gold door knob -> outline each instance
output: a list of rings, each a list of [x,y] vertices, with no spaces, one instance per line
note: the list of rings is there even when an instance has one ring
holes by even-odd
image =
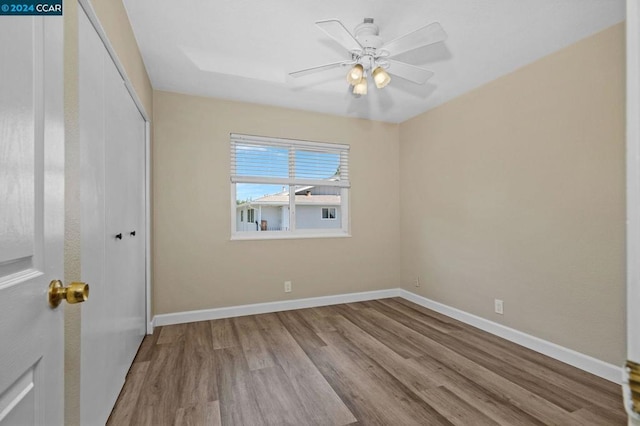
[[[86,301],[89,295],[89,285],[82,282],[73,282],[65,288],[60,280],[54,280],[50,282],[48,294],[49,305],[53,308],[57,307],[62,302],[60,301],[65,300],[71,304],[80,303]]]

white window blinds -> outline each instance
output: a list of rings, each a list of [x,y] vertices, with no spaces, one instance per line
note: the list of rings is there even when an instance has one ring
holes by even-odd
[[[231,174],[231,182],[256,183],[290,185],[314,185],[333,186],[346,188],[350,187],[349,174],[349,145],[324,143],[231,134],[231,150],[230,154]]]

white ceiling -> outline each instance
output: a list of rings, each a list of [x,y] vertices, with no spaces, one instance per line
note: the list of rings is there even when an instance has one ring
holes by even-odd
[[[146,66],[155,89],[279,106],[391,122],[401,122],[623,20],[625,11],[624,0],[323,0],[194,0],[189,2],[164,0],[124,0]],[[439,21],[449,36],[446,41],[406,53],[396,58],[435,71],[435,76],[424,85],[416,85],[395,77],[385,89],[378,90],[371,83],[367,97],[355,98],[348,92],[345,67],[292,80],[288,72],[347,59],[347,52],[315,26],[314,22],[323,19],[340,19],[351,32],[366,17],[374,17],[383,40],[390,40],[431,22]]]

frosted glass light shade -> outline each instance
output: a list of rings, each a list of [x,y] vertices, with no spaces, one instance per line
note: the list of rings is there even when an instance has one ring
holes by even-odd
[[[362,65],[360,64],[356,64],[355,66],[351,68],[347,75],[347,80],[349,84],[354,86],[361,82],[364,76],[364,69]]]
[[[372,76],[374,80],[375,84],[378,89],[380,89],[386,86],[391,80],[391,78],[387,72],[381,67],[377,67],[372,73]]]
[[[366,95],[367,93],[367,81],[366,77],[362,77],[359,83],[355,84],[353,88],[353,93],[357,95]]]

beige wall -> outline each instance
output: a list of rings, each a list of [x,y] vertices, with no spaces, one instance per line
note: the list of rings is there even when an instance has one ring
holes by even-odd
[[[625,356],[625,238],[624,27],[620,24],[527,66],[400,125],[402,280],[404,287],[438,301],[620,366]],[[504,299],[504,316],[493,313],[493,298]],[[412,284],[418,275],[423,285],[417,290]]]
[[[397,125],[317,114],[286,109],[155,91],[154,96],[154,245],[154,310],[156,314],[398,287],[399,267],[399,154]],[[352,238],[340,238],[254,241],[230,241],[229,135],[233,132],[259,135],[351,144],[350,168],[352,184],[350,202],[352,225]],[[284,294],[282,287],[285,280],[293,280],[293,292]]]
[[[78,14],[82,12],[77,0],[65,0],[63,5],[64,13],[64,86],[65,139],[65,282],[80,281],[82,277],[81,272],[80,225],[80,143],[78,133]],[[152,89],[138,50],[137,45],[121,0],[93,0],[92,2],[98,17],[148,114],[152,115]],[[80,425],[80,372],[78,368],[80,364],[81,338],[81,305],[65,305],[65,425]]]

